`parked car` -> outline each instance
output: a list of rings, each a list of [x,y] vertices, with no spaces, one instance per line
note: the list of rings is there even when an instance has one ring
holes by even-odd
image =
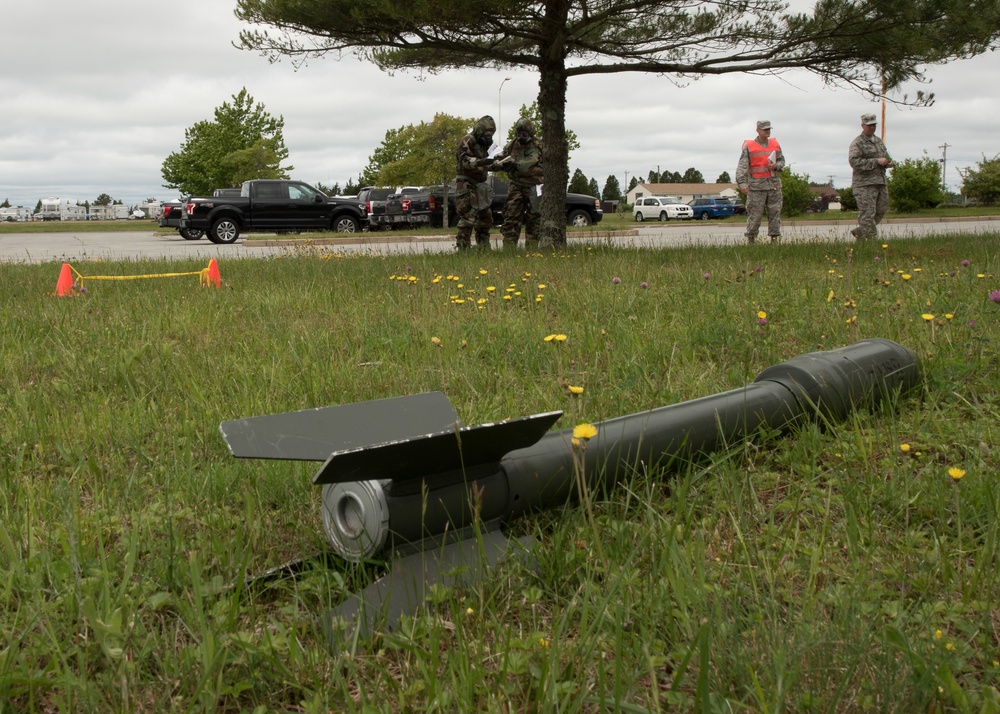
[[[189,197],[185,207],[185,218],[181,220],[180,229],[202,230],[213,243],[228,244],[235,242],[242,232],[258,231],[275,232],[328,231],[355,233],[368,222],[364,204],[355,199],[341,199],[328,196],[311,186],[300,181],[256,179],[244,182],[240,196],[206,197]]]
[[[728,198],[695,198],[688,204],[693,210],[695,219],[706,220],[713,218],[726,218],[734,215],[734,207]]]
[[[633,214],[636,221],[654,220],[665,221],[672,219],[692,219],[694,215],[693,208],[673,197],[659,196],[638,198],[633,208]]]
[[[733,204],[734,211],[734,215],[746,215],[746,208],[743,203],[738,201],[734,201]]]

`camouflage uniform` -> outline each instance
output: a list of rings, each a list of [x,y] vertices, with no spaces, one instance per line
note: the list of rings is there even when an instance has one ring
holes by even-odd
[[[736,172],[736,183],[745,190],[747,198],[746,203],[747,221],[745,233],[748,243],[754,243],[765,211],[768,217],[768,233],[772,241],[779,240],[781,232],[781,220],[780,215],[783,204],[782,184],[778,173],[785,168],[785,160],[781,149],[776,140],[770,139],[762,145],[762,134],[758,133],[758,138],[746,140],[743,144]],[[751,150],[758,154],[763,151],[767,151],[773,147],[776,168],[772,170],[757,168],[758,173],[766,172],[768,176],[754,176],[751,167]],[[756,122],[759,133],[771,128],[770,122],[766,120]]]
[[[475,229],[477,247],[489,248],[490,230],[492,226],[492,207],[493,191],[488,182],[488,167],[492,160],[487,156],[496,128],[494,120],[489,116],[483,116],[477,122],[472,132],[464,136],[458,143],[456,152],[457,172],[455,207],[458,218],[457,246],[460,250],[470,248],[472,234]]]
[[[507,171],[510,178],[510,188],[504,207],[504,222],[502,228],[504,246],[517,246],[523,222],[527,244],[538,241],[541,219],[539,189],[543,181],[542,161],[543,153],[541,140],[535,136],[533,123],[529,118],[523,117],[514,125],[515,137],[507,146],[504,152],[505,160],[514,163]],[[529,139],[523,143],[517,135],[519,131]]]
[[[849,150],[849,162],[852,168],[852,189],[859,211],[858,228],[852,230],[852,234],[859,240],[872,239],[877,238],[877,226],[883,218],[888,208],[888,197],[886,183],[886,169],[892,165],[886,148],[881,139],[864,131],[852,141]],[[862,126],[876,126],[876,121],[874,114],[862,115]],[[879,159],[886,159],[888,163],[884,165],[879,165]]]

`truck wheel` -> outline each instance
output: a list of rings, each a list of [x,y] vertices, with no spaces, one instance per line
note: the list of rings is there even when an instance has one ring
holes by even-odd
[[[335,218],[333,225],[333,231],[340,233],[353,233],[359,231],[360,227],[359,222],[353,217],[349,215],[343,215]]]
[[[183,228],[179,230],[179,234],[186,240],[198,240],[202,238],[204,234],[203,230]]]
[[[208,234],[209,239],[214,243],[219,244],[232,244],[237,240],[240,234],[240,225],[233,219],[228,217],[217,220],[212,226]]]
[[[583,210],[574,210],[569,213],[568,218],[568,224],[572,226],[590,226],[592,222],[590,214]]]
[[[669,217],[665,211],[662,211],[659,216],[659,220],[662,222],[665,222],[669,220]]]
[[[710,217],[708,212],[706,211],[702,212],[700,216],[699,215],[700,220],[709,220]]]
[[[644,221],[644,217],[642,213],[638,211],[635,215],[635,220],[639,222],[643,222]]]

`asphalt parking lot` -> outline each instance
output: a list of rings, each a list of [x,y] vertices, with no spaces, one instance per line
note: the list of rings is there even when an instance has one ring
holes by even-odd
[[[233,245],[216,245],[205,239],[194,241],[183,240],[178,234],[136,231],[98,233],[0,233],[0,263],[70,262],[87,260],[194,259],[252,259],[286,254],[297,245],[305,243],[324,246],[344,252],[381,255],[403,253],[446,252],[455,250],[453,234],[416,237],[392,233],[361,233],[331,238],[311,238],[303,236],[287,239],[242,240]],[[569,244],[592,243],[609,244],[625,248],[707,245],[738,245],[744,243],[743,227],[738,224],[687,221],[637,224],[628,230],[615,232],[600,230],[600,224],[592,233],[570,233]],[[969,220],[886,221],[880,228],[883,239],[920,237],[945,233],[996,235],[1000,232],[1000,216]],[[851,221],[785,221],[783,240],[789,242],[815,241],[842,242],[853,240],[848,232],[857,224]],[[500,235],[494,230],[493,245],[499,249]]]

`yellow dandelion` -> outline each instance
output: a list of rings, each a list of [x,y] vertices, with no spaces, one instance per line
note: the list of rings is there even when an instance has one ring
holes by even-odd
[[[496,288],[495,286],[489,286],[485,289],[490,293],[495,292]]]
[[[538,286],[539,291],[540,290],[544,290],[547,286],[546,284],[542,283],[541,282]]]
[[[952,320],[954,316],[955,315],[951,313],[947,313],[946,312],[945,317],[948,320]]]
[[[899,445],[899,450],[904,453],[908,453],[911,449],[911,445],[908,443],[903,443]]]
[[[956,647],[955,646],[952,642],[947,642],[945,646],[945,649],[949,651],[955,651]]]
[[[474,610],[472,607],[468,607],[466,611],[466,615],[470,616],[474,614]]]
[[[936,317],[932,314],[928,313],[924,313],[920,316],[926,321],[931,321]]]
[[[985,274],[981,273],[978,273],[976,277],[979,279],[982,279],[986,277]]]
[[[579,395],[584,392],[584,388],[581,386],[569,385],[568,388],[569,392],[574,395]]]
[[[441,346],[442,343],[439,337],[435,336],[431,336],[431,343],[435,345],[436,346]]]
[[[830,290],[830,291],[827,297],[827,302],[831,302],[834,298],[835,294],[833,290]]]
[[[458,298],[454,300],[454,304],[456,304],[460,305],[465,303],[465,300],[460,298]]]
[[[541,295],[537,295],[535,299],[536,303],[538,303],[542,301],[542,297]]]
[[[575,437],[571,437],[571,445],[574,447],[580,447],[582,443],[581,440]]]
[[[903,273],[902,275],[902,279],[906,281],[910,280],[912,276],[911,275],[907,273]]]
[[[508,301],[512,300],[512,296],[510,295],[505,295],[504,294],[503,299]]]
[[[938,629],[937,629],[934,634],[934,640],[938,640],[942,639],[943,635],[943,634],[942,630]]]
[[[486,298],[481,298],[477,300],[477,304],[480,305],[486,304],[488,302]]]
[[[548,334],[544,339],[545,342],[550,342],[554,340],[556,336],[555,334]]]
[[[485,269],[480,269],[479,272],[480,275],[487,275],[488,273],[489,272]]]
[[[767,314],[765,311],[761,310],[757,312],[757,317],[760,319],[765,319],[767,318]]]
[[[566,334],[560,334],[562,333],[554,335],[554,339],[559,342],[567,341],[568,337]]]
[[[966,473],[966,471],[960,468],[956,467],[952,467],[948,469],[948,474],[953,480],[958,481],[962,479]]]
[[[883,243],[882,246],[883,249],[887,249],[888,248],[888,244],[887,243]]]
[[[597,435],[597,429],[592,424],[586,423],[581,423],[574,427],[573,432],[573,436],[579,439],[588,440]]]
[[[463,339],[460,344],[460,348],[462,349],[466,348],[468,344],[466,340],[464,339]]]

